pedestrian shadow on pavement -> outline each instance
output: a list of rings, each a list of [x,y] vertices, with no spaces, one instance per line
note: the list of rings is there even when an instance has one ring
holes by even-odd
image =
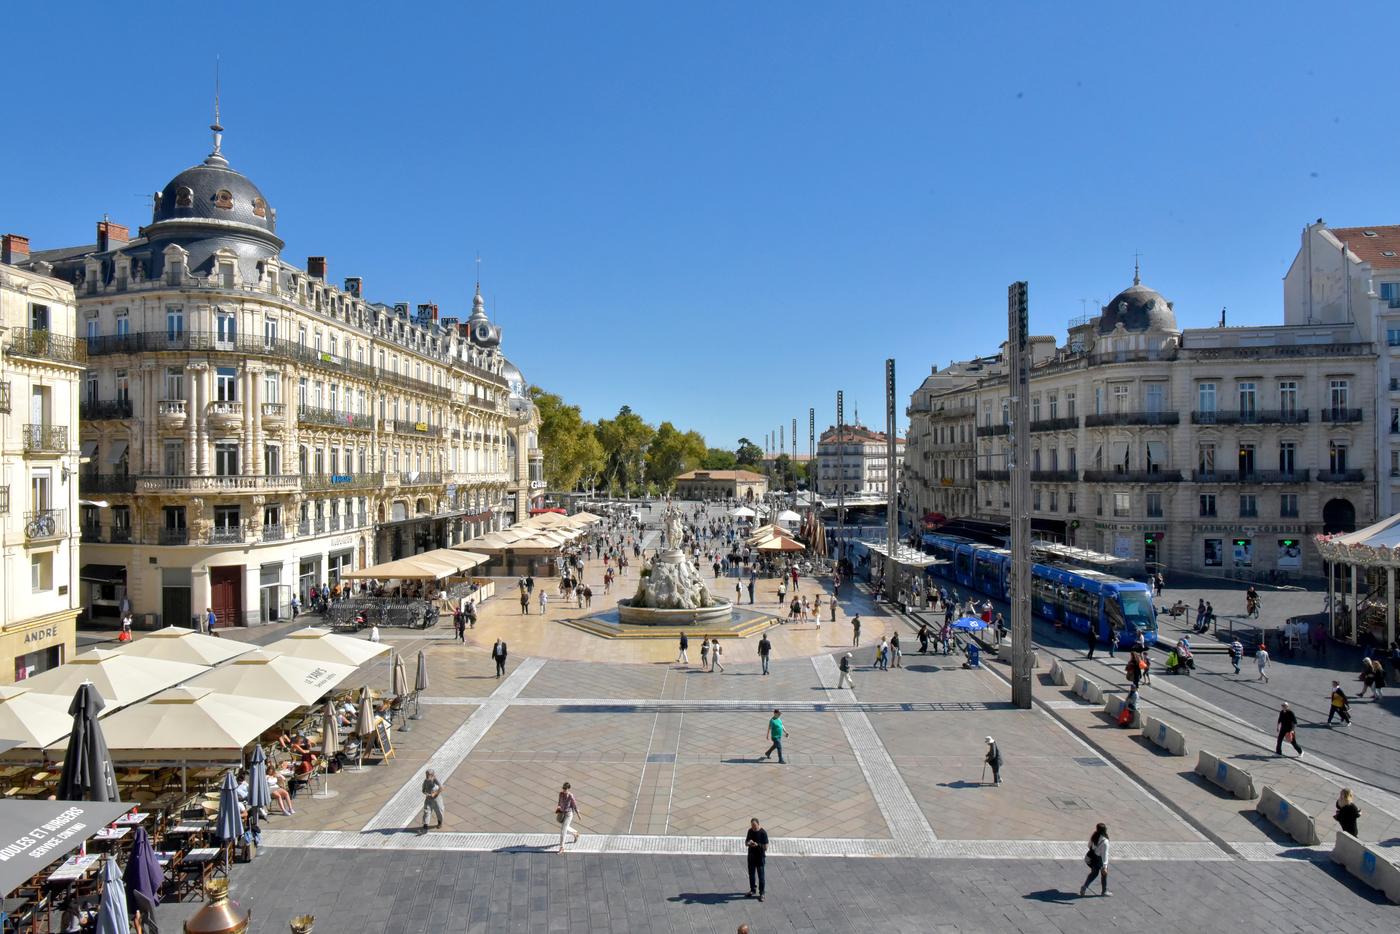
[[[1047,889],[1024,894],[1023,898],[1042,902],[1059,903],[1077,902],[1081,898],[1077,893],[1055,889]]]
[[[721,905],[736,901],[749,901],[747,894],[742,892],[708,892],[706,893],[680,893],[667,899],[671,902],[677,902],[687,905]]]
[[[983,787],[983,783],[979,782],[974,782],[966,780],[957,780],[950,782],[938,783],[938,787],[942,787],[956,789],[970,789]]]
[[[491,852],[498,854],[531,853],[557,853],[558,849],[558,844],[551,843],[542,845],[514,845],[497,848]]]

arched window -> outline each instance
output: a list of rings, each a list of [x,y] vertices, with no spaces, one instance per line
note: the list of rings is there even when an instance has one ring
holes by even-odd
[[[221,209],[232,209],[233,205],[233,200],[231,192],[226,189],[219,189],[215,195],[214,202],[215,206]]]
[[[177,189],[175,206],[178,208],[185,208],[192,207],[193,201],[193,192],[191,188],[183,186]]]

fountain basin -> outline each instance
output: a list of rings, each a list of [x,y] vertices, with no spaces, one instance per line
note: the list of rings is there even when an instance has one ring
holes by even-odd
[[[681,627],[728,626],[733,615],[733,605],[728,601],[717,600],[713,605],[707,607],[668,609],[633,606],[630,598],[618,601],[617,610],[620,623],[629,626]]]

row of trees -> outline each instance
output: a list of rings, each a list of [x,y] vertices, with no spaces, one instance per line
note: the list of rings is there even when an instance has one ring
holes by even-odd
[[[710,447],[699,431],[682,431],[668,420],[654,427],[625,404],[613,418],[591,422],[583,418],[580,407],[569,404],[559,395],[532,385],[531,394],[540,415],[539,445],[544,457],[544,475],[551,491],[604,490],[613,496],[670,492],[678,475],[693,469],[748,469],[763,471],[763,449],[742,437],[734,450]]]

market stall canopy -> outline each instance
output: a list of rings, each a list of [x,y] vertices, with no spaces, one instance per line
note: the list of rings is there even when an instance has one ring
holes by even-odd
[[[801,515],[791,510],[782,510],[775,518],[776,522],[796,523],[801,521]]]
[[[198,677],[190,682],[191,687],[206,688],[217,692],[245,697],[295,701],[299,705],[311,705],[354,673],[356,666],[288,655],[257,649],[228,664]]]
[[[754,546],[755,550],[763,552],[796,552],[806,550],[802,544],[790,538],[782,536],[775,536]]]
[[[342,579],[393,580],[435,580],[463,574],[487,560],[485,556],[447,547],[375,565],[341,575]]]
[[[745,540],[746,544],[755,545],[774,537],[794,538],[794,533],[787,529],[773,525],[764,525],[756,528]]]
[[[0,734],[18,741],[17,745],[26,748],[42,748],[67,736],[72,729],[72,718],[68,711],[72,698],[61,695],[35,692],[26,687],[26,681],[17,684],[0,686]]]
[[[390,651],[390,646],[362,639],[335,634],[328,629],[309,627],[290,634],[282,639],[263,647],[266,652],[353,666],[357,666]]]
[[[182,686],[169,689],[102,720],[102,729],[113,758],[127,761],[166,760],[230,761],[241,758],[243,749],[299,706],[296,701],[236,696],[193,686]]]
[[[130,809],[131,805],[118,802],[59,801],[0,798],[0,870],[0,895],[8,896],[32,877],[59,860]]]
[[[754,510],[747,507],[739,507],[730,511],[729,515],[736,517],[754,517],[756,514]]]
[[[580,526],[592,525],[602,520],[602,517],[587,511],[582,511],[567,517],[570,522]]]
[[[208,666],[213,666],[254,650],[255,646],[235,640],[215,637],[184,627],[169,626],[140,637],[120,649],[124,654]]]
[[[62,666],[27,678],[25,684],[30,691],[72,696],[83,682],[91,682],[112,709],[126,706],[209,670],[207,666],[128,654],[121,651],[95,649],[76,656]]]

